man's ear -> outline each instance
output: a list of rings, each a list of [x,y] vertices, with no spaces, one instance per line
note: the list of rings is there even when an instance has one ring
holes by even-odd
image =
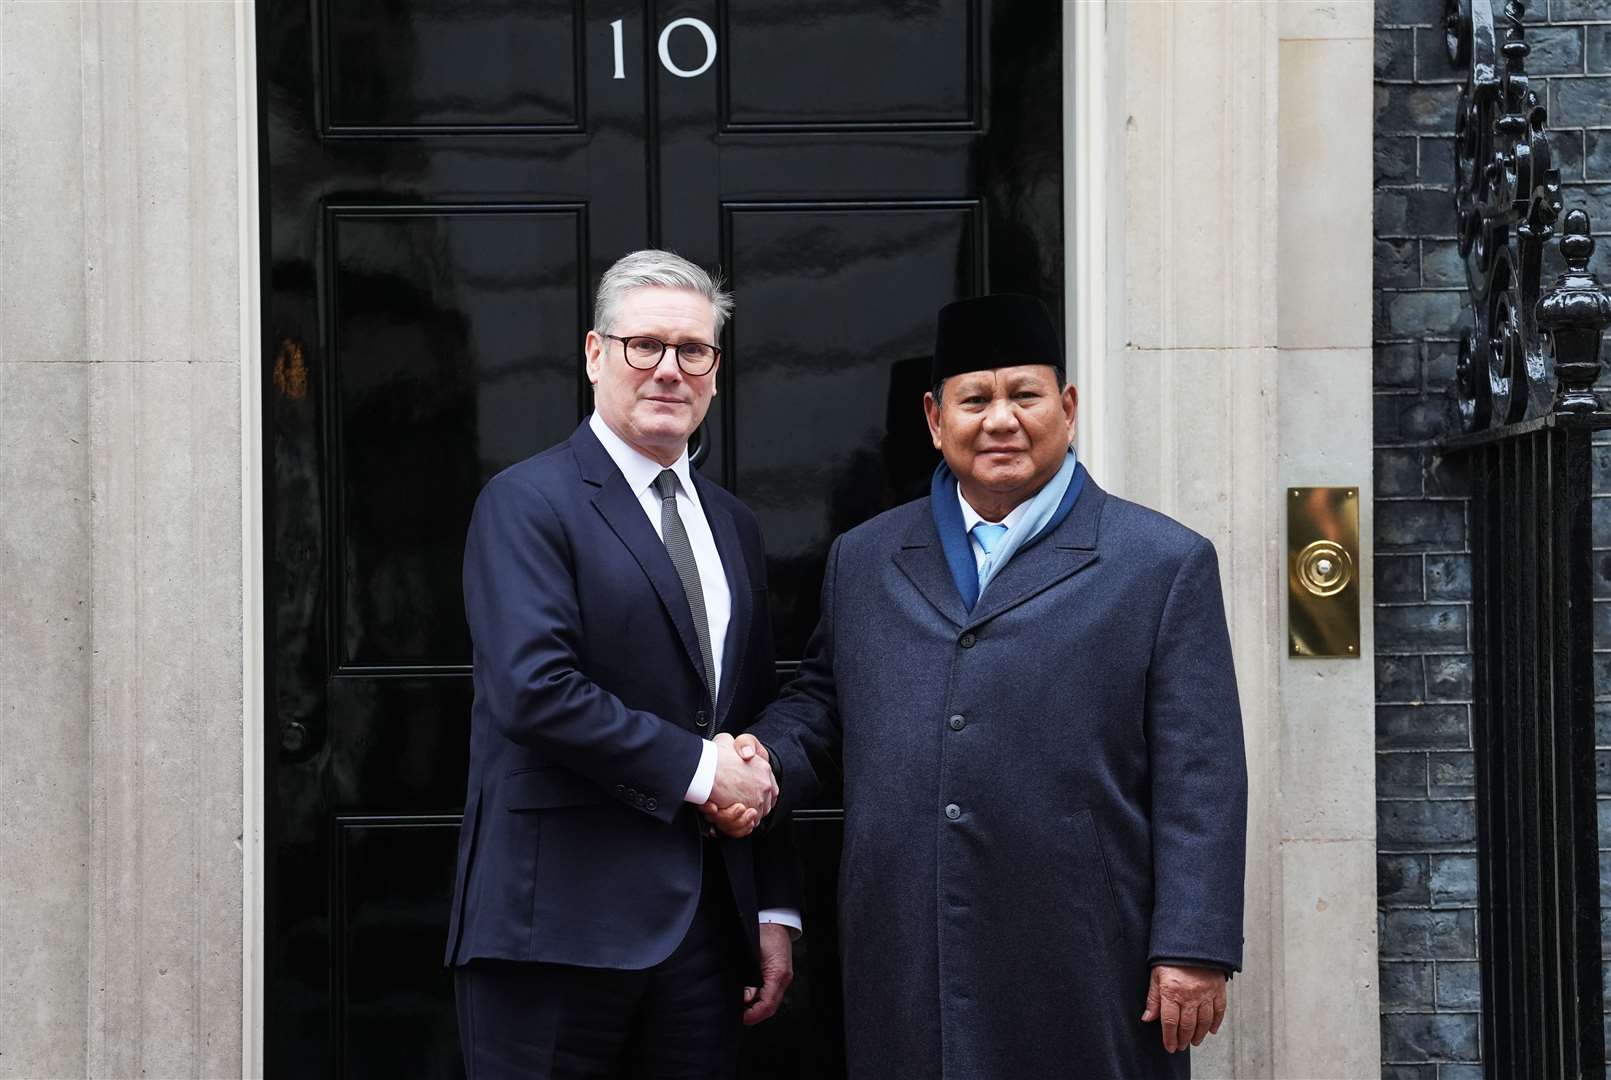
[[[931,391],[925,393],[923,405],[933,447],[937,450],[941,450],[941,444],[939,418],[940,405]]]
[[[589,382],[596,387],[602,372],[602,365],[607,339],[603,338],[596,330],[589,330],[584,340],[585,369]]]

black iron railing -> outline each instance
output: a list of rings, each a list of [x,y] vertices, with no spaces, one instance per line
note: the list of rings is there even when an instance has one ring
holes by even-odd
[[[1449,56],[1466,74],[1456,121],[1456,202],[1470,295],[1469,326],[1461,342],[1456,391],[1463,430],[1440,443],[1440,453],[1462,457],[1472,476],[1470,528],[1473,560],[1474,739],[1479,880],[1478,906],[1484,1068],[1489,1080],[1605,1076],[1594,720],[1591,534],[1591,439],[1611,422],[1594,393],[1602,331],[1611,321],[1611,301],[1588,266],[1594,247],[1586,213],[1566,213],[1559,245],[1566,268],[1546,291],[1542,286],[1544,257],[1562,207],[1559,173],[1552,165],[1544,108],[1527,78],[1523,3],[1508,2],[1497,20],[1489,0],[1448,0]]]

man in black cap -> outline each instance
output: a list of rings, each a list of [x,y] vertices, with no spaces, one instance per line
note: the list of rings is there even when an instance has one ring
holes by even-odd
[[[1227,976],[1241,966],[1246,777],[1238,701],[1214,547],[1204,538],[1164,516],[1103,492],[1072,452],[1077,393],[1065,381],[1063,354],[1045,306],[1033,297],[997,295],[952,303],[940,312],[932,391],[923,401],[933,442],[943,455],[929,494],[842,534],[828,556],[819,622],[798,677],[743,738],[746,753],[768,753],[781,778],[780,813],[810,799],[835,758],[843,760],[845,821],[840,906],[848,1058],[853,1078],[929,1077],[951,1080],[1189,1077],[1189,1048],[1221,1026]],[[740,811],[707,809],[718,823],[744,821]]]

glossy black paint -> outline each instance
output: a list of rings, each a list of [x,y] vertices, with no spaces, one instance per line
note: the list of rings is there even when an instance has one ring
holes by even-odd
[[[1511,0],[1498,15],[1488,0],[1446,0],[1449,58],[1466,72],[1456,127],[1457,206],[1470,286],[1470,331],[1462,342],[1457,393],[1465,433],[1443,441],[1443,453],[1460,456],[1472,475],[1473,641],[1479,943],[1484,1073],[1492,1079],[1606,1076],[1594,687],[1591,444],[1595,432],[1611,429],[1611,417],[1596,396],[1602,333],[1611,322],[1611,298],[1588,268],[1595,245],[1586,213],[1567,213],[1559,248],[1567,269],[1546,289],[1540,266],[1563,202],[1538,92],[1528,89],[1525,4]]]
[[[1611,414],[1556,413],[1451,443],[1449,451],[1463,455],[1472,474],[1473,640],[1475,677],[1473,710],[1479,883],[1478,924],[1485,1076],[1496,1078],[1605,1077],[1595,742],[1593,626],[1587,597],[1592,594],[1590,466],[1592,433],[1611,428]]]
[[[450,980],[438,964],[466,766],[470,655],[458,584],[464,530],[477,489],[498,470],[564,437],[589,407],[579,350],[598,274],[622,252],[661,245],[727,271],[738,295],[701,467],[751,503],[766,529],[781,678],[813,626],[826,547],[836,533],[923,491],[935,459],[920,415],[935,310],[951,298],[992,289],[1034,292],[1062,311],[1060,6],[1033,0],[803,0],[463,3],[445,0],[264,0],[258,8],[264,246],[268,729],[267,1066],[271,1076],[458,1076]],[[797,950],[798,978],[780,1017],[745,1034],[746,1077],[830,1077],[843,1074],[834,897],[840,831],[837,790],[798,820],[807,873],[809,933]],[[710,26],[719,51],[708,71],[687,79],[665,70],[658,53],[662,28],[689,17]],[[699,28],[685,23],[666,37],[667,59],[689,72],[707,59]]]

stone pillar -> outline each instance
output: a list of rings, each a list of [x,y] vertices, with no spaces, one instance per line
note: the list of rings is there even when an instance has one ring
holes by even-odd
[[[19,1077],[84,1075],[88,998],[88,899],[92,875],[91,570],[90,448],[84,307],[83,212],[76,179],[64,192],[62,179],[83,176],[78,38],[83,11],[79,5],[0,4],[0,823],[0,1074]]]
[[[1359,486],[1361,548],[1359,564],[1362,642],[1360,659],[1292,659],[1280,650],[1282,724],[1280,838],[1284,947],[1277,996],[1277,1075],[1378,1076],[1381,1069],[1377,932],[1373,601],[1372,332],[1373,4],[1308,2],[1280,6],[1278,204],[1279,487],[1320,485]]]
[[[1219,556],[1243,705],[1250,780],[1245,972],[1232,983],[1228,1029],[1197,1052],[1196,1072],[1204,1076],[1367,1076],[1379,1073],[1375,937],[1373,683],[1368,616],[1361,660],[1301,661],[1287,659],[1283,609],[1286,584],[1284,488],[1289,485],[1358,485],[1363,509],[1362,615],[1370,614],[1370,215],[1372,27],[1369,3],[1252,4],[1217,0],[1195,4],[1108,4],[1115,109],[1108,122],[1122,134],[1124,176],[1112,194],[1108,274],[1123,285],[1109,316],[1104,479],[1119,493],[1169,513],[1211,538]]]
[[[0,628],[0,801],[0,1075],[220,1077],[242,1072],[243,486],[240,198],[241,124],[253,121],[239,99],[238,63],[245,4],[0,4],[0,476],[0,584],[8,609]]]

